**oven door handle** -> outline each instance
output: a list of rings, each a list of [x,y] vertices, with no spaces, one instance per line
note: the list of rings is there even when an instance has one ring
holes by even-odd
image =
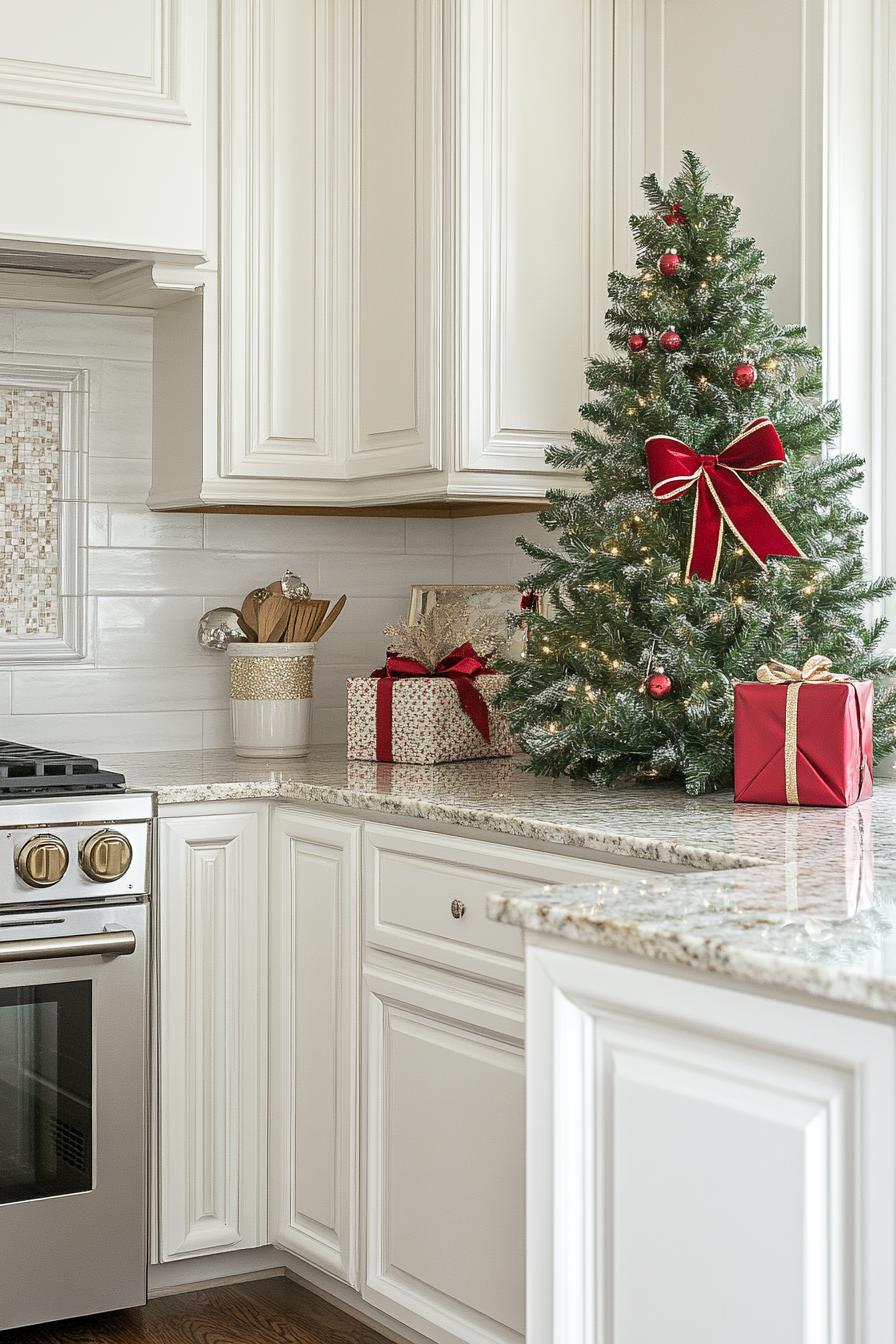
[[[52,959],[91,955],[115,956],[134,954],[137,944],[136,935],[130,930],[111,927],[99,933],[45,938],[22,939],[0,942],[0,963],[23,962],[42,959]]]

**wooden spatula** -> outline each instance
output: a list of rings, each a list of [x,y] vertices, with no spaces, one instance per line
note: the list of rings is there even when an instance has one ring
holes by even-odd
[[[273,643],[282,639],[291,614],[291,603],[285,598],[280,595],[270,595],[260,606],[258,612],[258,636],[260,642]]]
[[[295,634],[296,642],[308,642],[313,631],[319,623],[327,607],[328,603],[326,599],[311,599],[298,604],[302,608],[301,613],[297,615]]]
[[[310,640],[318,641],[321,637],[333,624],[341,612],[346,602],[346,595],[342,595],[314,629],[309,637]]]

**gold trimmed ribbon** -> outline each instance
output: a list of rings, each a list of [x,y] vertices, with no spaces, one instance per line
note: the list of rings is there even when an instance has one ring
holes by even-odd
[[[784,765],[785,769],[785,791],[787,804],[798,805],[800,801],[797,780],[798,704],[800,690],[804,684],[823,684],[850,679],[846,676],[831,672],[832,663],[830,658],[817,654],[809,657],[801,668],[772,659],[757,668],[757,681],[767,684],[786,684]]]
[[[648,476],[653,496],[661,502],[675,499],[695,488],[689,551],[685,571],[687,578],[697,577],[714,584],[719,567],[724,529],[726,525],[759,566],[764,569],[770,555],[804,558],[804,553],[758,493],[747,483],[746,476],[779,467],[785,463],[785,449],[776,429],[765,416],[751,422],[719,454],[701,454],[671,435],[653,435],[645,443]]]

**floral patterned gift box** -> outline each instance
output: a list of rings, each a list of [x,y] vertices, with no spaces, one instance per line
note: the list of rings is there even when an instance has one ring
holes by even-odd
[[[491,705],[508,680],[503,675],[489,674],[475,676],[474,694],[484,702],[488,737],[484,735],[466,710],[455,681],[446,676],[428,674],[426,668],[420,673],[399,678],[373,676],[348,678],[348,756],[349,760],[431,764],[481,758],[507,757],[515,750],[506,716]]]

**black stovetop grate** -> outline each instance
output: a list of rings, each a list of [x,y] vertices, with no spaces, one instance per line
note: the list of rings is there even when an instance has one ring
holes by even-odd
[[[124,775],[100,769],[97,759],[4,741],[0,741],[0,796],[36,794],[49,795],[67,792],[106,792],[125,789]]]

